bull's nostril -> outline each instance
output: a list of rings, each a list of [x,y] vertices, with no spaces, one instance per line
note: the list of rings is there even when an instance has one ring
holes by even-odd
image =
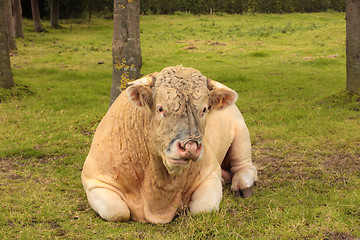
[[[184,152],[185,148],[185,144],[187,143],[183,144],[180,142],[178,144],[178,149],[183,150]]]
[[[201,144],[200,141],[199,141],[196,139],[194,139],[190,138],[183,142],[182,148],[185,148],[185,150],[187,145],[193,145],[191,144],[196,143],[196,147],[199,148]]]

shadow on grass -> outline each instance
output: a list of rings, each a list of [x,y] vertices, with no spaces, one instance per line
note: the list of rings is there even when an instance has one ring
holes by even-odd
[[[34,93],[30,86],[20,84],[16,84],[16,86],[12,88],[8,89],[0,89],[0,103],[6,102],[14,98],[20,99],[24,97],[29,95],[33,95]]]
[[[317,103],[329,107],[347,108],[348,110],[360,112],[360,96],[344,91],[342,91],[326,97],[318,101]]]

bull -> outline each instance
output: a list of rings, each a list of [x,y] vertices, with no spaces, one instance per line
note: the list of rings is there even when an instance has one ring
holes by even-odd
[[[231,183],[231,190],[237,193],[241,192],[246,198],[252,195],[251,188],[258,175],[251,159],[251,146],[249,133],[242,116],[235,103],[238,96],[236,92],[220,83],[205,77],[198,70],[179,66],[166,68],[160,72],[152,74],[130,83],[126,91],[122,92],[110,108],[98,126],[82,170],[82,183],[91,207],[104,219],[112,222],[133,220],[141,222],[160,223],[169,223],[180,208],[187,206],[192,214],[218,210],[222,195],[222,183]]]

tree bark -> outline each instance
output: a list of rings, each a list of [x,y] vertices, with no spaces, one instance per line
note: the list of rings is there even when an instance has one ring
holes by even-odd
[[[114,0],[114,26],[112,50],[113,58],[113,70],[112,85],[110,99],[110,107],[120,93],[126,88],[127,83],[140,77],[142,62],[140,43],[140,0]]]
[[[59,21],[59,0],[51,0],[50,15],[50,19],[51,27],[56,28],[60,28]]]
[[[6,34],[6,30],[5,11],[5,5],[7,0],[0,0],[0,88],[10,88],[14,86],[14,81],[12,76],[8,46],[8,42]]]
[[[14,0],[13,3],[13,20],[15,36],[17,38],[24,38],[23,29],[23,22],[22,13],[21,0]]]
[[[346,90],[352,93],[360,94],[360,0],[346,0],[346,48],[347,64],[346,62],[347,73]]]
[[[32,16],[34,24],[34,28],[35,32],[43,32],[45,30],[41,23],[41,21],[39,9],[38,0],[31,0]]]
[[[5,3],[5,9],[6,27],[6,31],[8,42],[8,48],[10,52],[17,50],[15,36],[14,27],[12,19],[12,5],[11,0],[6,0]]]

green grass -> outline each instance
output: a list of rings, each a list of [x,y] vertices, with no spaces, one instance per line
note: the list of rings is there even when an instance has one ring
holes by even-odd
[[[112,71],[111,43],[112,39],[112,20],[97,19],[90,24],[84,21],[61,21],[62,29],[47,28],[47,33],[33,33],[30,21],[25,21],[25,39],[17,39],[18,53],[11,57],[16,89],[0,90],[0,239],[249,239],[360,239],[360,188],[360,113],[360,98],[345,93],[345,22],[343,13],[317,13],[312,14],[193,16],[141,16],[141,37],[143,60],[142,74],[147,74],[171,65],[181,64],[199,69],[207,77],[225,83],[239,93],[238,106],[242,112],[249,128],[253,145],[253,160],[259,168],[259,180],[254,189],[255,196],[249,200],[237,199],[226,185],[219,212],[191,217],[187,210],[181,210],[178,217],[169,224],[160,226],[133,222],[123,223],[104,222],[88,205],[80,180],[82,165],[88,152],[95,128],[108,109]]]

